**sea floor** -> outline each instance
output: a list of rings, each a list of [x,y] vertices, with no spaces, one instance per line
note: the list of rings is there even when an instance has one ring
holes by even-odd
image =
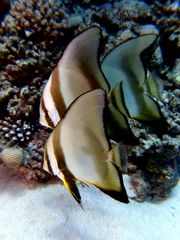
[[[93,187],[80,187],[80,191],[82,198],[82,203],[84,210],[81,209],[61,184],[43,184],[34,186],[23,182],[19,179],[15,173],[10,172],[1,165],[0,170],[0,240],[153,240],[178,240],[180,235],[180,184],[176,186],[173,190],[170,198],[157,204],[151,202],[139,203],[131,200],[128,205],[122,204],[112,199]],[[128,194],[132,195],[132,191]],[[125,178],[125,183],[128,181]]]

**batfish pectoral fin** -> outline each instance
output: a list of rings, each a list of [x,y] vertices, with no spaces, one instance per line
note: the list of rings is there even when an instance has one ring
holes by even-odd
[[[148,75],[146,79],[145,84],[144,83],[147,93],[149,93],[152,97],[159,98],[161,91],[162,93],[163,87],[163,81],[158,75],[156,70],[152,71],[154,72],[148,72]]]
[[[116,133],[118,128],[119,129],[124,132],[127,131],[129,131],[129,127],[127,121],[126,122],[126,117],[120,112],[116,109],[112,103],[109,103],[107,107],[107,120],[108,118],[107,125],[108,125],[107,128],[108,128],[107,131],[114,132],[112,128],[114,127],[112,126],[116,126]],[[113,124],[111,127],[111,122],[113,122]],[[112,139],[115,140],[116,142],[116,139]],[[110,136],[111,138],[111,135]]]
[[[121,170],[119,171],[126,172],[127,172],[128,163],[128,159],[126,149],[124,144],[120,143],[116,143],[116,145],[112,147],[112,148],[108,153],[110,161],[111,161]]]
[[[110,151],[108,153],[108,161],[112,161],[117,167],[121,169],[121,158],[119,148],[119,144],[117,143],[116,145],[112,147]]]
[[[116,109],[120,112],[125,116],[130,117],[128,110],[126,106],[124,96],[123,89],[122,85],[123,87],[123,82],[121,81],[115,85],[113,89],[109,92],[109,99],[110,101]]]
[[[109,103],[106,110],[107,121],[106,122],[108,136],[113,140],[118,142],[124,140],[128,143],[137,143],[138,141],[134,134],[133,133],[129,125],[127,118],[124,114],[117,110],[117,108],[111,103]]]

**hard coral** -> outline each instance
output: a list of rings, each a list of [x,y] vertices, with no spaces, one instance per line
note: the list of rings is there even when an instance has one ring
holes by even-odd
[[[180,15],[179,1],[175,0],[171,1],[167,0],[163,2],[154,1],[156,2],[151,6],[151,11],[152,13],[155,17],[155,21],[158,26],[160,30],[161,35],[163,36],[161,39],[161,45],[163,49],[164,59],[164,64],[166,64],[166,66],[169,66],[167,70],[169,71],[169,68],[172,68],[175,62],[175,59],[178,58],[179,53],[180,52],[176,50],[180,47],[179,28],[179,13]],[[171,57],[169,57],[169,52],[171,53]]]
[[[164,198],[168,196],[172,187],[177,183],[178,179],[177,157],[179,153],[180,140],[177,135],[177,137],[173,138],[168,135],[164,134],[162,137],[158,137],[156,134],[152,134],[152,130],[144,129],[142,124],[140,129],[136,128],[136,131],[140,131],[138,136],[141,143],[137,146],[133,147],[129,155],[129,173],[131,177],[131,182],[137,195],[137,199],[142,201],[150,197],[156,200]],[[143,180],[144,184],[141,184]]]
[[[62,8],[61,0],[56,2],[43,0],[37,1],[23,1],[15,1],[10,10],[10,12],[2,24],[0,31],[0,38],[1,46],[0,50],[1,56],[0,62],[2,70],[7,77],[9,81],[13,81],[14,84],[25,85],[24,80],[26,77],[26,81],[31,81],[39,72],[45,76],[50,72],[55,63],[53,60],[58,51],[57,41],[61,41],[68,27],[67,20],[68,16]]]
[[[2,143],[11,146],[18,145],[22,145],[20,146],[27,144],[32,137],[34,130],[34,126],[20,119],[15,119],[8,117],[3,120],[0,119],[0,139]]]
[[[21,148],[19,147],[7,147],[3,149],[0,148],[0,160],[6,167],[11,168],[19,168],[23,163],[23,161],[29,161],[30,157],[28,153]]]
[[[28,161],[24,162],[24,167],[21,168],[21,172],[25,177],[26,179],[31,180],[37,180],[42,182],[46,181],[50,178],[50,174],[42,170],[43,162],[44,144],[47,139],[49,135],[49,131],[47,131],[44,129],[42,129],[41,126],[33,136],[33,139],[29,142],[25,148],[27,152],[30,152],[31,156],[31,161]]]
[[[24,87],[22,87],[9,101],[7,106],[7,110],[10,116],[12,117],[16,116],[16,117],[21,119],[25,118],[30,120],[30,118],[38,118],[36,117],[38,114],[38,107],[40,94],[34,86],[29,86],[31,87],[26,86]]]
[[[47,1],[43,0],[37,1],[22,1],[15,1],[12,5],[9,13],[2,23],[0,30],[0,82],[1,132],[3,133],[2,127],[6,127],[6,117],[15,118],[23,122],[25,121],[33,126],[38,118],[38,106],[41,92],[40,92],[43,81],[48,76],[55,65],[60,53],[60,43],[62,40],[62,45],[65,44],[62,38],[68,31],[68,25],[67,21],[68,15],[62,7],[61,1]],[[5,133],[1,138],[4,138]]]

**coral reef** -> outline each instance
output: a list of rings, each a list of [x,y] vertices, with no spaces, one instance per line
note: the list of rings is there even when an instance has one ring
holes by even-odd
[[[42,169],[42,160],[44,144],[50,131],[39,126],[38,120],[39,116],[38,109],[41,95],[46,82],[51,72],[57,63],[65,47],[78,33],[90,26],[96,25],[101,27],[103,36],[100,50],[101,58],[114,47],[120,43],[135,36],[150,33],[159,33],[159,39],[160,53],[147,60],[147,65],[156,70],[163,80],[164,88],[161,94],[161,102],[163,111],[168,123],[168,127],[164,135],[157,135],[153,127],[148,127],[139,122],[134,125],[133,130],[138,136],[140,144],[133,147],[129,155],[129,171],[132,178],[132,183],[135,188],[138,199],[143,200],[147,197],[151,196],[158,199],[166,196],[177,180],[177,172],[176,157],[178,153],[178,140],[180,127],[179,104],[179,64],[178,60],[179,32],[179,17],[178,1],[172,1],[168,0],[158,1],[104,0],[99,1],[89,0],[85,1],[31,0],[16,0],[12,4],[9,12],[1,23],[0,33],[0,139],[3,149],[7,147],[20,146],[31,156],[27,162],[23,162],[24,166],[20,168],[22,175],[29,179],[44,181],[50,178]]]
[[[10,146],[16,145],[23,145],[32,138],[32,135],[34,131],[34,126],[27,123],[28,122],[23,121],[20,119],[13,119],[13,117],[8,117],[3,120],[0,120],[0,139],[2,142],[3,143]]]
[[[128,171],[131,177],[131,183],[134,188],[139,200],[143,200],[150,197],[155,200],[159,200],[163,198],[168,196],[171,188],[176,184],[178,177],[177,165],[177,161],[176,157],[179,151],[180,139],[174,139],[169,136],[164,134],[162,138],[158,138],[156,134],[148,134],[146,133],[144,137],[140,137],[140,144],[133,148],[129,156],[130,163],[129,166]],[[141,131],[142,136],[146,132]]]
[[[25,148],[27,152],[29,152],[31,155],[31,161],[27,161],[24,163],[24,167],[21,168],[21,172],[25,177],[26,179],[31,180],[37,180],[41,182],[48,181],[46,180],[50,179],[50,174],[42,170],[43,161],[42,156],[43,151],[44,153],[44,144],[46,141],[49,135],[50,130],[46,130],[41,127],[40,126],[33,136],[32,140],[29,142]]]

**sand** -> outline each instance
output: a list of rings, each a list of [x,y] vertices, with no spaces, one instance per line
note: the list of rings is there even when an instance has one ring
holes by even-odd
[[[28,184],[19,179],[16,174],[0,165],[0,240],[153,240],[178,240],[180,235],[180,184],[176,186],[173,190],[170,198],[157,204],[151,202],[139,203],[132,201],[127,205],[119,203],[101,192],[94,187],[79,187],[82,198],[83,210],[79,207],[61,184],[42,184],[34,186]],[[131,191],[129,195],[133,194]]]

